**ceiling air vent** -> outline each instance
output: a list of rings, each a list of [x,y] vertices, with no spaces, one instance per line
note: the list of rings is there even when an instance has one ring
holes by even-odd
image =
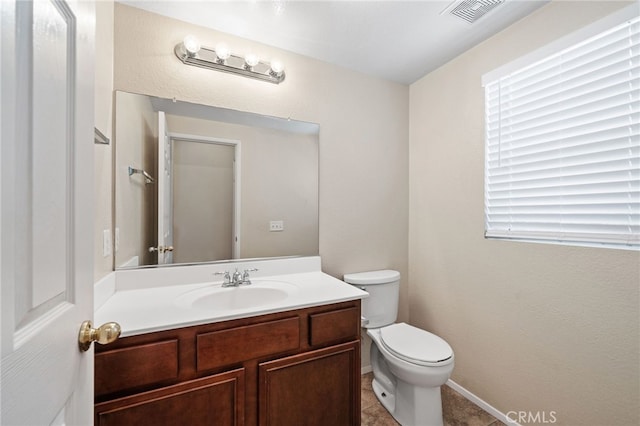
[[[464,0],[460,1],[455,1],[448,7],[449,13],[462,19],[470,23],[474,23],[483,16],[504,2],[506,0]]]

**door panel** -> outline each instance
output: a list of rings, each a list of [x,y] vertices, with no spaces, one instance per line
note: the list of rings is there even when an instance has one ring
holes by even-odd
[[[93,42],[95,21],[94,6],[91,2],[54,0],[35,1],[3,1],[0,5],[2,9],[1,152],[1,223],[2,245],[0,251],[2,287],[2,403],[0,424],[51,424],[54,420],[69,423],[91,423],[93,350],[82,354],[78,348],[78,331],[82,321],[93,317],[92,293],[93,289],[93,219],[92,200],[93,178]]]
[[[68,250],[59,250],[58,247],[68,247],[70,242],[70,229],[67,220],[72,209],[73,189],[69,174],[76,142],[72,134],[74,122],[75,99],[69,96],[69,85],[73,80],[74,53],[70,42],[75,36],[75,25],[71,11],[63,3],[59,4],[46,1],[33,2],[33,52],[48,52],[48,54],[32,54],[33,72],[34,76],[31,93],[31,105],[25,130],[31,130],[30,144],[21,145],[19,165],[30,171],[31,176],[24,176],[24,189],[21,208],[32,213],[23,221],[24,231],[31,234],[31,238],[19,241],[25,254],[31,252],[31,256],[22,257],[25,285],[20,287],[29,290],[24,305],[28,310],[27,316],[40,306],[55,304],[67,299],[71,295],[68,288],[73,284],[68,274],[72,261]]]

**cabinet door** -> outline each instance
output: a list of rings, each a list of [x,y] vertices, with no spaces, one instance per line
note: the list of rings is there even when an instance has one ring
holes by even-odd
[[[259,365],[259,425],[292,426],[360,425],[360,342],[356,341],[264,363]]]
[[[151,425],[158,426],[164,425],[171,426],[178,424],[193,426],[208,425],[229,425],[240,426],[244,425],[244,369],[239,369],[195,380],[155,390],[95,405],[95,426]]]

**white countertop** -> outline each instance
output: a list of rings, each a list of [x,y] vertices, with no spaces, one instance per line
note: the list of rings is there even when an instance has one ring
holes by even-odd
[[[183,327],[255,316],[320,305],[365,298],[368,294],[323,272],[315,271],[253,277],[254,285],[220,289],[221,281],[202,282],[187,284],[165,285],[154,287],[143,285],[139,288],[132,288],[116,289],[95,311],[94,319],[96,324],[114,321],[119,323],[122,329],[122,337]],[[193,299],[193,295],[206,293],[208,288],[226,292],[238,291],[252,286],[256,287],[274,285],[273,281],[285,283],[289,293],[284,300],[264,303],[260,306],[217,309],[207,309],[189,306],[188,300]]]

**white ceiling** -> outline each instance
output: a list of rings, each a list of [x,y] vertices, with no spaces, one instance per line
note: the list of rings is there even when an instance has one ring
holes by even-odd
[[[284,1],[233,0],[229,1],[117,0],[132,6],[276,47],[400,83],[410,84],[435,69],[545,4],[549,0],[508,0],[471,24],[445,11],[452,2],[448,0],[396,1]]]

